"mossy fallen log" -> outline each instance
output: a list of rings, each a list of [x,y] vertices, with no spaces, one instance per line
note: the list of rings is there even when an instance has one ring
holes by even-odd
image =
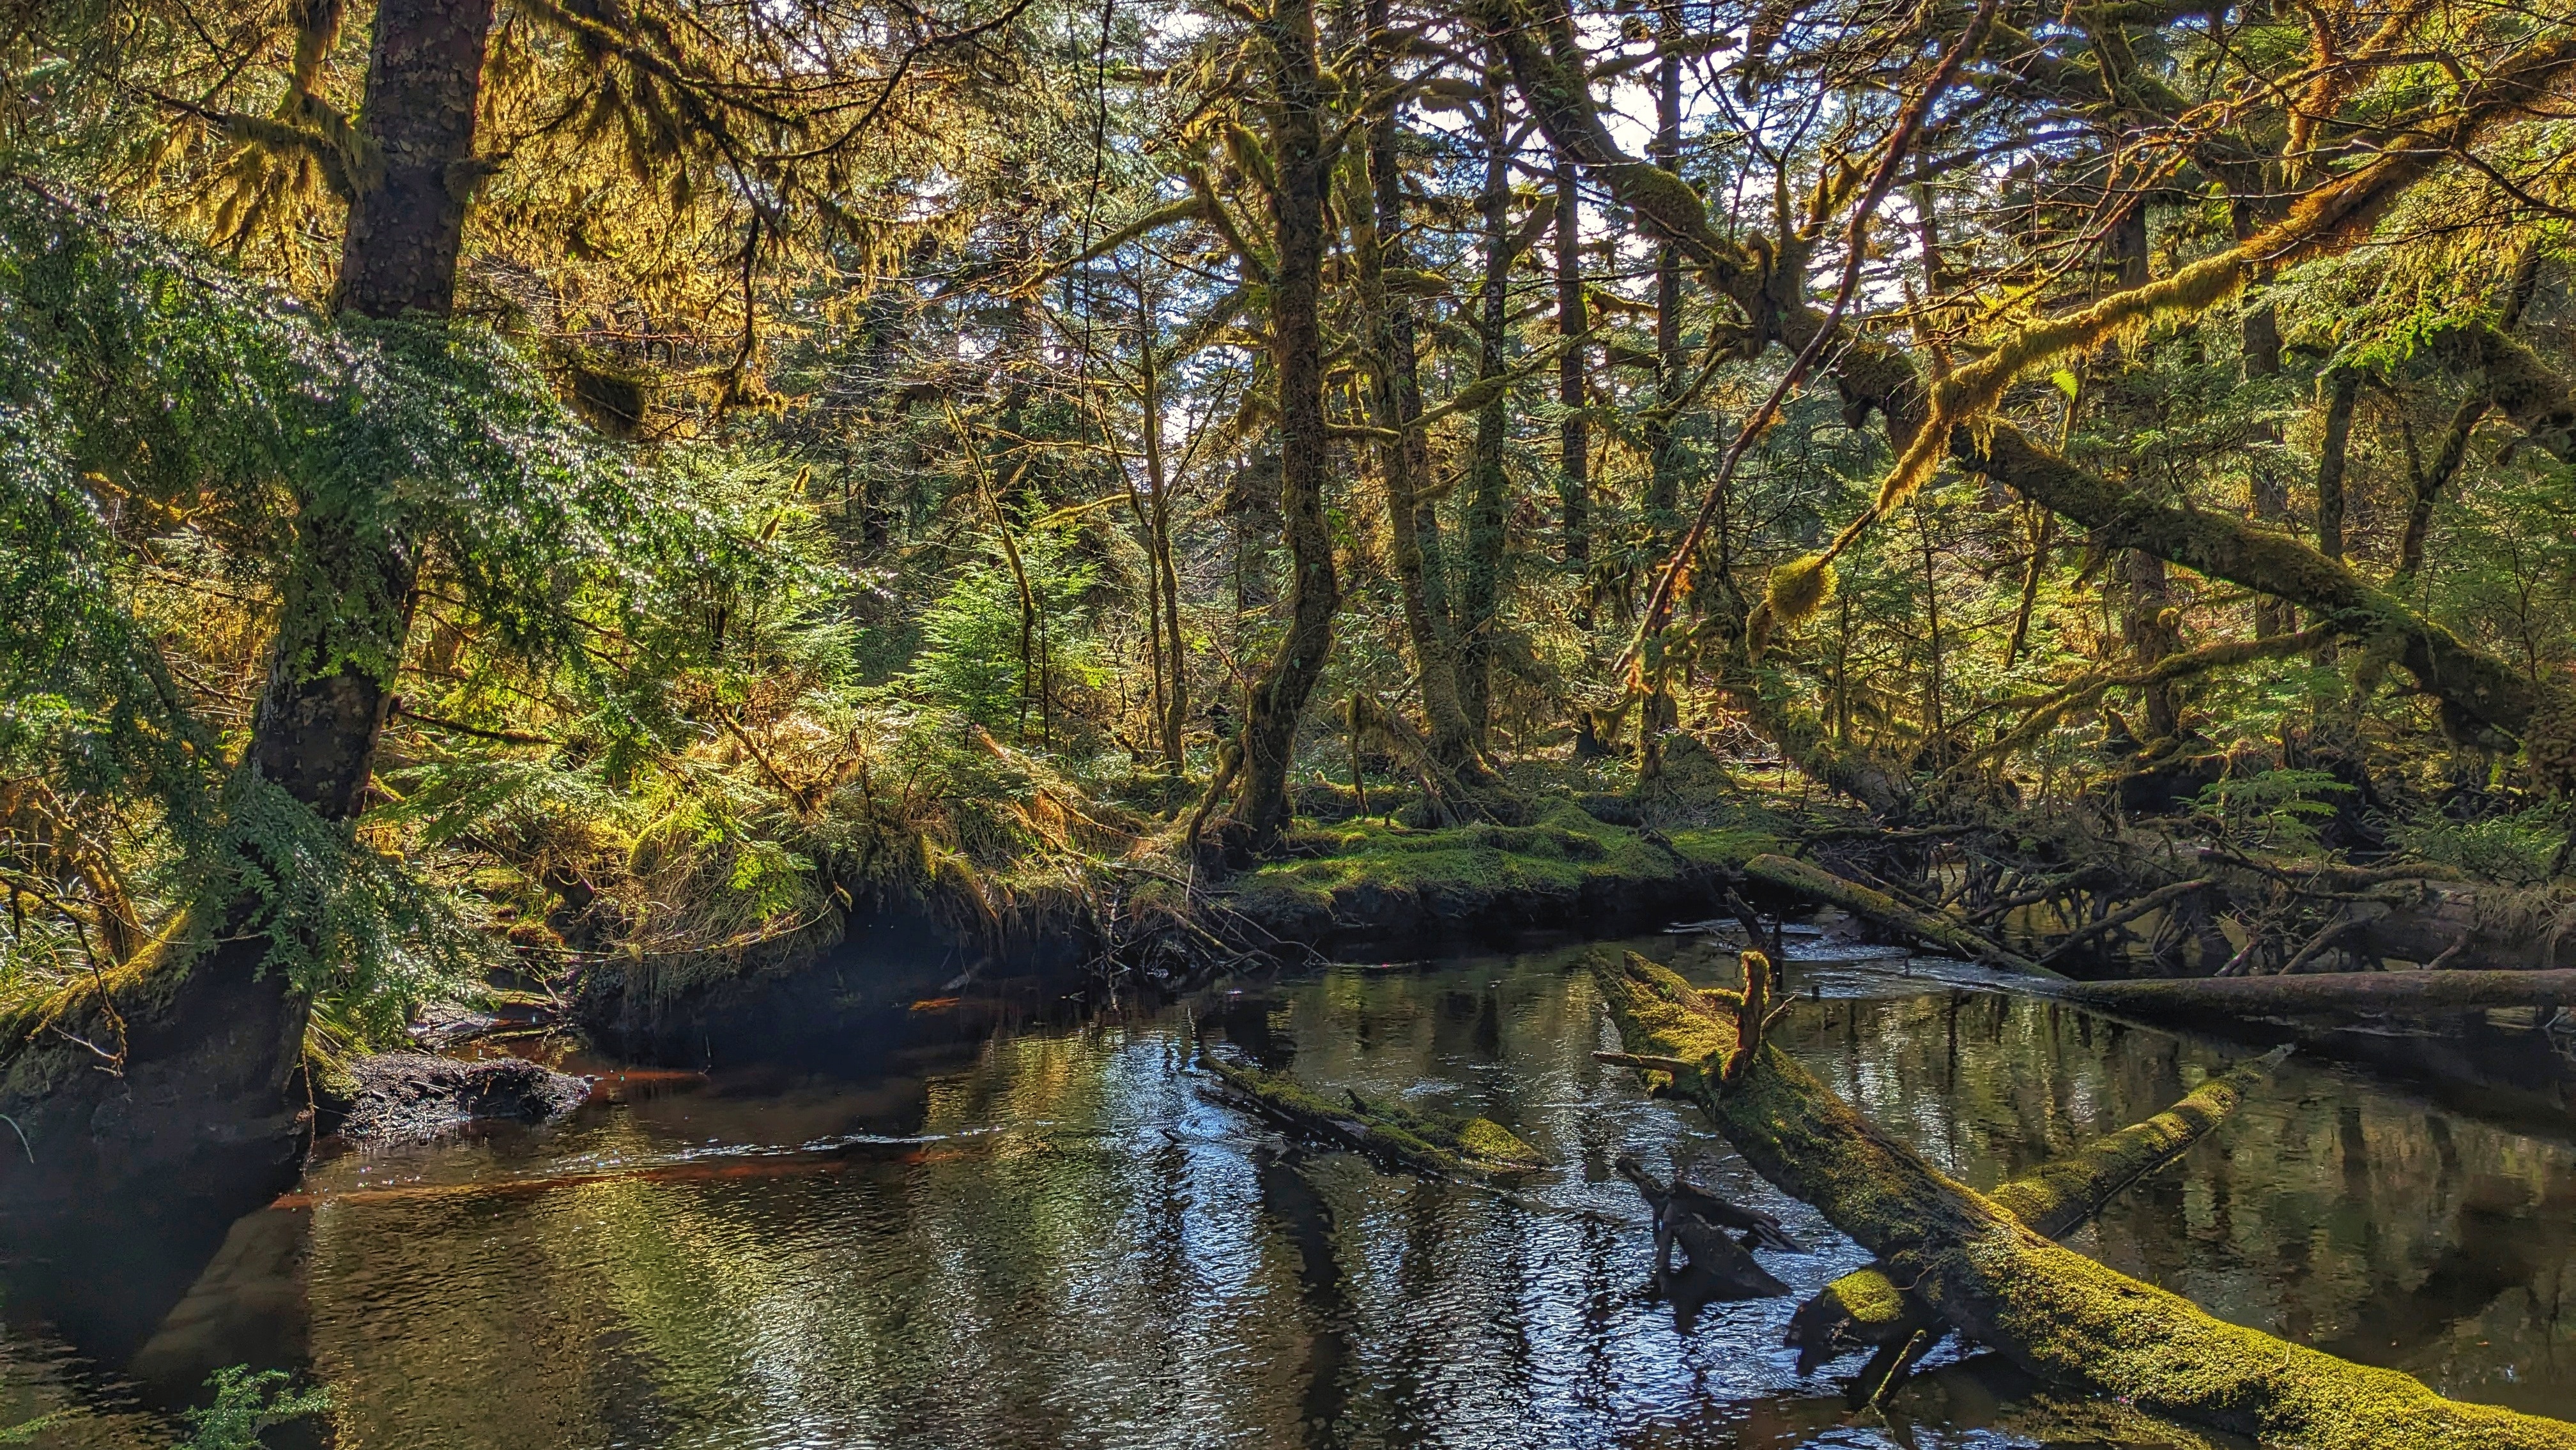
[[[2051,995],[2124,1014],[2163,1018],[2241,1018],[2249,1015],[2298,1019],[2376,1014],[2433,1014],[2528,1006],[2543,1007],[2576,1003],[2576,968],[2539,971],[2487,970],[2433,970],[2326,973],[2256,977],[2114,980],[2058,983],[2047,989]]]
[[[1601,955],[1593,962],[1594,977],[1649,1088],[1691,1100],[1766,1179],[1812,1205],[1869,1251],[1954,1331],[2001,1353],[2030,1374],[2181,1421],[2318,1450],[2576,1450],[2576,1425],[2442,1398],[2408,1375],[2350,1362],[2213,1318],[2179,1297],[2123,1275],[2047,1240],[2002,1206],[1939,1173],[1910,1148],[1874,1127],[1760,1032],[1765,1018],[1736,993],[1695,989],[1674,973],[1641,957]]]
[[[2062,1239],[2096,1216],[2109,1201],[2134,1183],[2178,1159],[2219,1124],[2292,1049],[2284,1045],[2212,1078],[2160,1113],[2092,1141],[1989,1193],[1986,1197],[2044,1238]],[[1905,1294],[1878,1264],[1839,1277],[1800,1307],[1792,1319],[1786,1342],[1800,1351],[1799,1372],[1803,1375],[1839,1351],[1866,1347],[1883,1351],[1924,1335],[1918,1355],[1948,1333],[1931,1308]],[[1892,1364],[1877,1362],[1854,1388],[1857,1399],[1876,1399]]]
[[[2016,973],[2053,978],[2060,975],[1987,939],[1956,922],[1914,908],[1886,894],[1851,881],[1811,863],[1776,854],[1758,854],[1745,861],[1743,873],[1776,888],[1837,907],[1889,929],[1899,931],[1950,952]]]
[[[1372,1101],[1352,1092],[1339,1102],[1285,1075],[1230,1064],[1202,1052],[1201,1061],[1221,1082],[1226,1100],[1301,1135],[1350,1148],[1387,1163],[1430,1176],[1449,1178],[1488,1178],[1546,1168],[1550,1162],[1519,1137],[1490,1119],[1433,1114],[1382,1101]]]

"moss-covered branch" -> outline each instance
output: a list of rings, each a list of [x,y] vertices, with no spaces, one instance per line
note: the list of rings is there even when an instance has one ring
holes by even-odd
[[[1697,1071],[1643,1073],[1650,1085],[1692,1100],[1759,1172],[1858,1241],[1960,1334],[1997,1350],[2029,1373],[2176,1419],[2313,1450],[2576,1450],[2576,1425],[2439,1397],[2409,1375],[2356,1364],[2212,1318],[2188,1302],[2051,1243],[1992,1200],[1942,1175],[1907,1146],[1876,1129],[1774,1044],[1739,1044],[1733,993],[1698,991],[1665,968],[1633,955],[1596,958],[1594,976],[1631,1052],[1700,1062]]]
[[[2065,983],[2051,990],[2072,1000],[2135,1015],[2239,1018],[2248,1015],[2307,1017],[2381,1013],[2425,1014],[2527,1006],[2542,1007],[2576,1003],[2576,969],[2547,970],[2455,970],[2322,973],[2257,977],[2195,978]]]
[[[2350,567],[2287,535],[2261,529],[2233,515],[2165,505],[2034,444],[2010,424],[1993,422],[1951,430],[1950,454],[1962,467],[2004,483],[2025,497],[2090,527],[2106,548],[2135,548],[2209,576],[2232,581],[2324,614],[2349,633],[2396,642],[2401,663],[2427,690],[2487,725],[2519,738],[2557,693],[2370,585]]]
[[[1435,1177],[1487,1177],[1548,1167],[1548,1160],[1509,1130],[1485,1117],[1457,1118],[1422,1113],[1394,1103],[1367,1100],[1352,1092],[1338,1102],[1287,1076],[1230,1064],[1207,1054],[1201,1060],[1221,1081],[1233,1101],[1295,1133],[1348,1147],[1385,1162]]]

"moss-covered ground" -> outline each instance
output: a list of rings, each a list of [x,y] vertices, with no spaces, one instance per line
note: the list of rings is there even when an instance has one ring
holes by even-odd
[[[1230,886],[1227,904],[1286,938],[1315,941],[1353,930],[1394,936],[1448,925],[1490,930],[1596,923],[1633,911],[1651,914],[1713,887],[1719,874],[1760,853],[1781,849],[1779,824],[1766,816],[1660,831],[1609,824],[1569,802],[1557,802],[1526,825],[1475,824],[1428,830],[1360,820],[1302,833],[1292,842],[1292,854],[1247,872]]]

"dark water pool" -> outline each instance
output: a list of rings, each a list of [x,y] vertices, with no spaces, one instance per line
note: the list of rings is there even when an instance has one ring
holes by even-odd
[[[246,1358],[302,1364],[338,1397],[338,1445],[371,1450],[522,1450],[526,1447],[1961,1446],[2213,1443],[2097,1404],[2054,1402],[1975,1360],[1925,1377],[1879,1412],[1848,1412],[1832,1368],[1804,1380],[1778,1339],[1795,1298],[1708,1307],[1687,1322],[1645,1294],[1648,1230],[1635,1192],[1609,1172],[1615,1153],[1694,1163],[1704,1183],[1774,1210],[1820,1252],[1766,1260],[1801,1295],[1861,1260],[1810,1211],[1755,1180],[1693,1115],[1642,1098],[1629,1075],[1591,1060],[1610,1038],[1572,949],[1393,973],[1352,968],[1074,1028],[1003,1028],[880,1076],[829,1080],[630,1078],[563,1126],[321,1162],[298,1193],[244,1222],[130,1369],[148,1381]],[[2576,1315],[2561,1321],[2576,1230],[2576,1153],[2564,1141],[2483,1123],[2342,1068],[2295,1060],[2211,1142],[2121,1200],[2077,1246],[2236,1320],[2419,1375],[2444,1393],[2576,1417]],[[2104,1023],[2048,1003],[1959,986],[1898,962],[1794,962],[1788,1041],[1839,1090],[1967,1181],[1984,1186],[2161,1107],[2243,1051]],[[1190,1064],[1194,1029],[1317,1083],[1491,1114],[1562,1164],[1509,1195],[1385,1174],[1351,1155],[1300,1151],[1206,1100]],[[95,1363],[18,1304],[0,1335],[0,1426],[53,1407],[76,1411],[39,1446],[167,1445],[120,1366]]]

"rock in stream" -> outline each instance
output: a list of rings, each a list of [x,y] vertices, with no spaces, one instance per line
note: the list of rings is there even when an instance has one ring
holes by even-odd
[[[477,1121],[546,1122],[570,1112],[587,1098],[589,1085],[585,1080],[552,1071],[532,1062],[514,1058],[468,1061],[415,1053],[393,1053],[362,1059],[349,1067],[357,1085],[340,1131],[355,1142],[384,1143],[424,1140]]]

